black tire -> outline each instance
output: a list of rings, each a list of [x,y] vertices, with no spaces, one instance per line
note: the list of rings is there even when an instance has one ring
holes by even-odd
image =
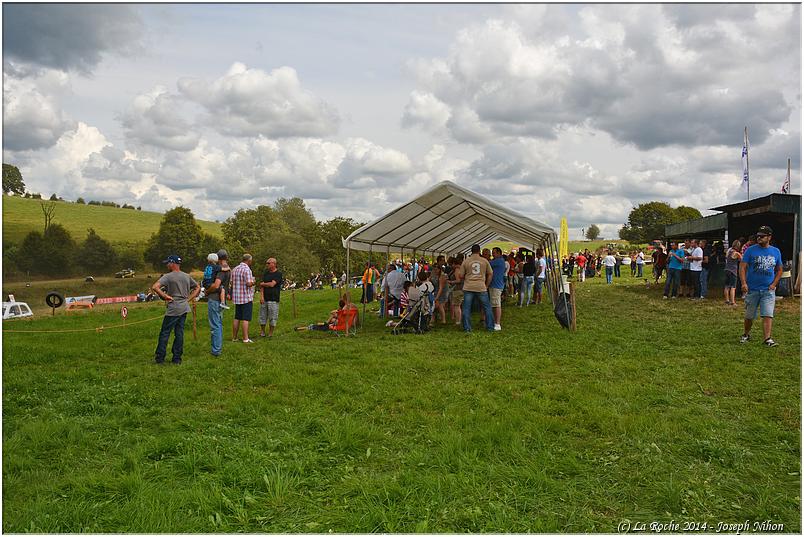
[[[45,301],[48,306],[52,308],[58,308],[63,305],[65,300],[63,295],[54,291],[50,291],[46,296]]]

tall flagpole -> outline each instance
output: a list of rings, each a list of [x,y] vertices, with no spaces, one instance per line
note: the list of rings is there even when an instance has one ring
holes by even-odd
[[[745,126],[744,135],[744,146],[746,154],[746,163],[744,172],[747,190],[747,200],[750,200],[750,188],[749,167],[748,144],[747,130],[747,126]]]
[[[785,186],[784,193],[789,194],[791,190],[791,158],[788,158],[788,165],[786,182]]]

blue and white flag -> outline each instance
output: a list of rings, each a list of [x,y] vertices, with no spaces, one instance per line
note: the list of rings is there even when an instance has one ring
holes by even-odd
[[[789,194],[790,192],[790,165],[791,163],[789,158],[788,161],[788,166],[787,175],[785,181],[784,181],[781,189],[781,193],[785,194]]]

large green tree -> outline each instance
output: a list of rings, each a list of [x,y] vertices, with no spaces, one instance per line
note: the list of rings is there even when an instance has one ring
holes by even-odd
[[[15,166],[3,163],[2,167],[3,169],[2,187],[4,193],[12,193],[22,195],[25,193],[25,186],[22,175],[17,167]]]
[[[100,274],[106,272],[116,272],[117,254],[109,242],[100,237],[93,228],[89,228],[88,233],[86,238],[78,250],[78,257],[77,261],[80,266],[91,273]]]
[[[628,222],[619,231],[620,238],[635,243],[645,243],[664,236],[665,225],[702,217],[700,211],[692,207],[682,206],[674,209],[666,202],[654,201],[638,205],[630,212]]]
[[[588,240],[596,240],[600,235],[600,231],[599,227],[595,224],[591,224],[587,229],[585,235]]]
[[[288,227],[272,207],[261,205],[254,209],[240,209],[222,224],[222,231],[230,250],[229,254],[239,255],[245,252],[253,253],[256,247],[264,241],[265,235],[284,230]]]
[[[34,231],[27,235],[20,246],[17,256],[17,265],[23,271],[55,277],[70,275],[74,269],[74,262],[76,255],[76,244],[67,230],[59,224],[50,224],[43,234]]]
[[[342,238],[347,238],[354,230],[364,225],[349,218],[336,217],[324,222],[318,223],[318,233],[319,239],[316,251],[321,260],[322,268],[326,271],[332,271],[339,275],[346,267],[346,251],[342,244]],[[362,258],[358,260],[356,256],[357,252],[353,252],[354,261],[364,261]]]
[[[303,199],[295,197],[290,199],[282,198],[278,199],[274,205],[274,209],[281,219],[287,224],[290,229],[303,237],[307,243],[308,248],[316,249],[318,239],[317,232],[318,230],[317,223],[313,214],[305,205]]]
[[[114,247],[118,268],[131,268],[135,270],[140,270],[145,268],[145,264],[144,253],[147,246],[144,242],[116,242]]]
[[[674,223],[701,218],[702,216],[701,212],[697,209],[692,207],[686,206],[679,206],[674,209],[675,217],[675,221]]]
[[[281,270],[286,277],[298,280],[309,277],[309,273],[320,271],[320,261],[317,254],[311,250],[308,240],[299,230],[307,230],[308,236],[315,236],[317,229],[313,233],[309,233],[310,224],[308,219],[312,217],[297,197],[292,200],[280,200],[279,209],[263,206],[252,209],[240,209],[222,224],[222,231],[229,246],[230,260],[237,261],[242,253],[251,253],[255,258],[253,269],[258,276],[262,273],[265,260],[269,257],[275,257]],[[283,217],[287,218],[292,224],[287,222]]]
[[[202,237],[202,231],[190,209],[180,206],[166,212],[160,224],[159,231],[151,236],[145,251],[145,260],[150,263],[156,268],[161,266],[163,261],[168,255],[176,254],[182,257],[185,261],[182,265],[183,270],[188,271],[197,266]]]

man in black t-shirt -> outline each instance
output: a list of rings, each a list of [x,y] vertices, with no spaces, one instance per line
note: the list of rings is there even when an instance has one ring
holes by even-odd
[[[278,319],[279,309],[280,294],[283,282],[282,273],[277,270],[277,262],[275,258],[269,258],[266,262],[266,269],[263,274],[260,286],[262,292],[260,296],[259,322],[261,328],[260,337],[266,337],[265,328],[267,323],[269,326],[268,338],[272,336]]]

